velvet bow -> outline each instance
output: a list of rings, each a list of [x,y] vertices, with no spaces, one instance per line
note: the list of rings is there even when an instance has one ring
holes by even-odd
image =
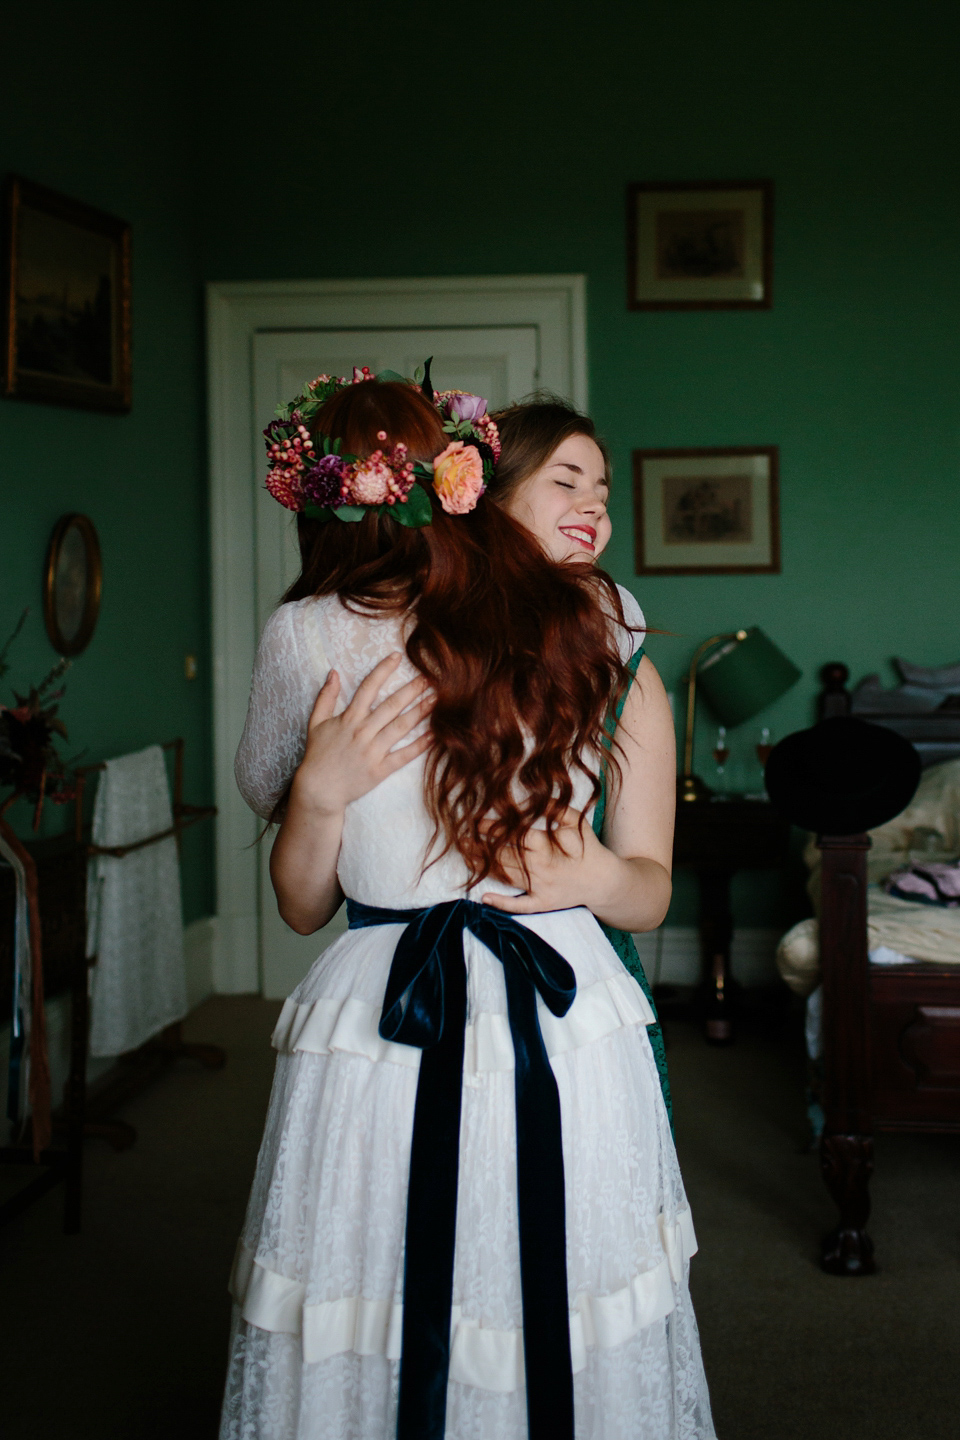
[[[540,1031],[536,1000],[538,992],[554,1015],[564,1016],[576,996],[576,979],[570,964],[537,934],[505,912],[464,899],[415,910],[387,910],[347,900],[350,928],[405,922],[388,976],[379,1029],[384,1039],[422,1049],[412,1137],[405,1244],[402,1344],[397,1440],[443,1440],[445,1422],[454,1266],[462,1075],[467,989],[462,930],[469,929],[502,962],[515,1065],[519,1242],[529,1440],[574,1440],[573,1392],[566,1271],[564,1174],[559,1094]]]

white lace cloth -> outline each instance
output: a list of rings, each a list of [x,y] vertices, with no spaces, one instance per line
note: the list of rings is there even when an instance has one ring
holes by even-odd
[[[388,1440],[395,1432],[407,1177],[420,1052],[381,1040],[376,1026],[400,925],[348,931],[325,952],[285,1005],[273,1037],[279,1056],[267,1123],[231,1285],[236,1302],[221,1440]],[[577,909],[523,918],[576,970],[578,993],[568,1015],[558,1020],[538,1001],[539,1017],[560,1093],[565,1167],[567,1258],[577,1440],[711,1440],[714,1434],[687,1279],[695,1238],[647,1033],[650,1007],[588,911]],[[446,1431],[448,1440],[526,1440],[518,1254],[514,1080],[502,967],[482,943],[467,931],[468,1023],[463,1085],[452,1348]],[[339,670],[344,705],[377,660],[403,645],[401,620],[351,615],[333,597],[281,606],[264,629],[237,769],[239,787],[258,814],[268,815],[302,757],[307,716],[330,666]],[[422,799],[423,762],[418,760],[348,808],[338,871],[345,893],[368,904],[411,909],[468,894],[465,866],[455,853],[421,872],[432,829]],[[623,591],[628,621],[643,623],[636,602]],[[405,658],[390,688],[413,677]],[[623,634],[625,659],[639,642]]]
[[[98,958],[92,972],[90,1051],[92,1056],[115,1056],[137,1047],[187,1012],[187,1001],[179,863],[175,837],[171,837],[122,857],[95,856],[89,861],[87,890],[87,953]],[[172,827],[173,819],[162,747],[155,746],[109,761],[99,777],[93,817],[92,837],[95,844],[114,847],[127,845]]]

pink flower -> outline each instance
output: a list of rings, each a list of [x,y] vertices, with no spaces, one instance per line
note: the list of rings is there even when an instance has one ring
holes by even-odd
[[[266,488],[272,496],[288,509],[299,512],[302,508],[302,501],[299,493],[299,473],[288,466],[276,466],[268,471],[266,479]]]
[[[466,514],[473,510],[485,489],[481,456],[476,448],[461,441],[453,441],[434,461],[434,487],[444,511],[450,514]]]
[[[490,446],[495,464],[500,459],[501,447],[498,428],[495,423],[489,416],[486,415],[474,423],[474,431],[481,440]]]
[[[359,461],[347,471],[346,503],[356,505],[373,505],[386,502],[393,478],[393,472],[383,458],[382,452],[376,450],[369,458]]]

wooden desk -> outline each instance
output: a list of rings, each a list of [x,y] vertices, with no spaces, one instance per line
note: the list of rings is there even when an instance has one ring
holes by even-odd
[[[730,956],[733,922],[730,901],[730,883],[735,872],[746,869],[778,869],[787,861],[790,826],[767,801],[734,797],[719,799],[699,799],[690,803],[678,798],[673,865],[689,867],[697,873],[700,894],[699,927],[702,966],[700,994],[705,1017],[705,1038],[720,1045],[732,1041],[735,1003],[731,985]]]

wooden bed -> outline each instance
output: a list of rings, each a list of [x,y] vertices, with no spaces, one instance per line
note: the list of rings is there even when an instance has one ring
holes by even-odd
[[[865,1231],[870,1209],[869,1182],[873,1167],[873,1136],[876,1131],[960,1132],[960,966],[919,961],[888,967],[869,964],[867,932],[867,857],[869,836],[818,836],[822,857],[820,958],[823,993],[823,1103],[825,1123],[820,1152],[823,1178],[839,1210],[839,1225],[823,1242],[821,1264],[831,1274],[866,1275],[875,1269],[872,1241]],[[835,662],[824,667],[818,718],[851,714],[897,731],[916,746],[925,765],[960,757],[960,694],[923,713],[907,705],[902,686],[884,691],[873,676],[850,693],[847,667]]]

